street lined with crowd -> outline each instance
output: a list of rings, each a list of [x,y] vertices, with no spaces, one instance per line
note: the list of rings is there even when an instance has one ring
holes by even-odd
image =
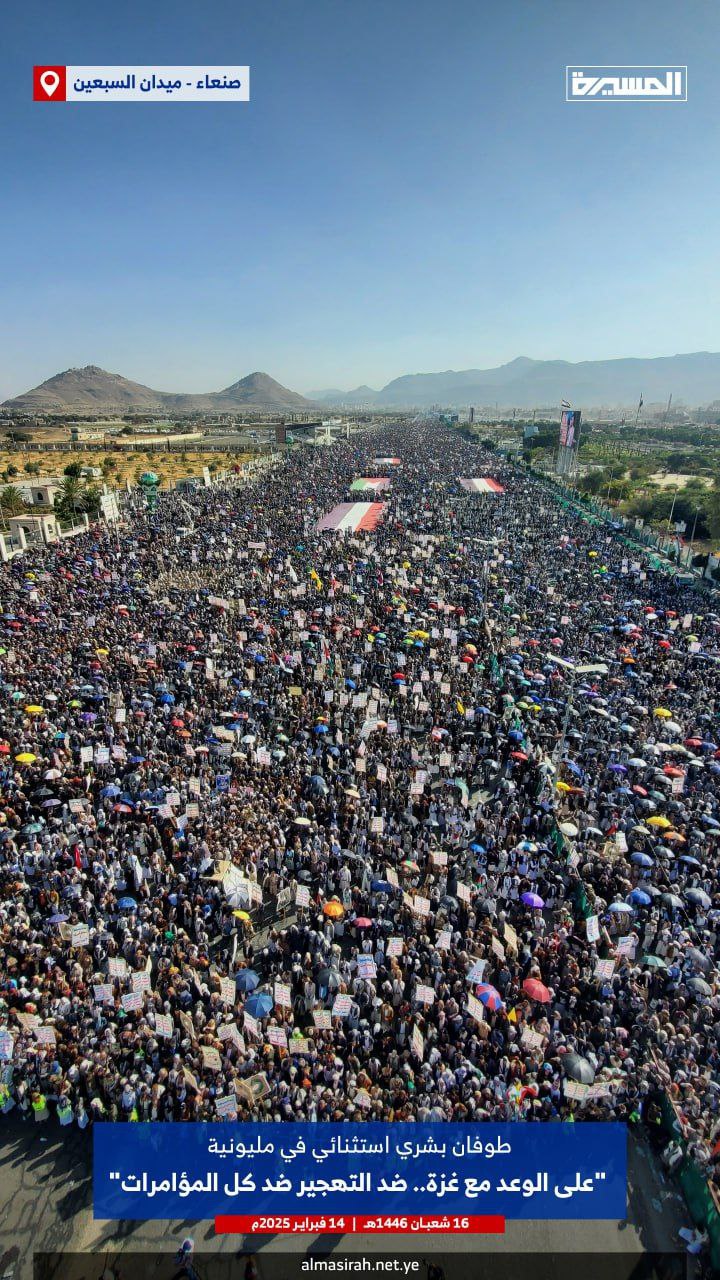
[[[653,571],[609,530],[561,506],[538,480],[445,427],[431,423],[390,427],[326,448],[294,449],[248,486],[213,486],[182,500],[169,493],[115,531],[96,525],[85,538],[29,552],[0,569],[0,1109],[55,1123],[214,1119],[383,1120],[620,1119],[652,1127],[662,1088],[670,1093],[695,1156],[712,1175],[718,1122],[718,945],[720,837],[720,622],[711,600]],[[356,535],[315,529],[358,477],[390,476],[377,530]],[[471,494],[458,481],[486,475],[503,491]]]

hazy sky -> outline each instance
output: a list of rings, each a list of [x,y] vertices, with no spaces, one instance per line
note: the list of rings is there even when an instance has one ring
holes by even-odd
[[[160,389],[200,391],[219,388],[258,368],[297,390],[382,384],[401,373],[494,365],[518,355],[579,359],[720,349],[718,318],[720,78],[717,69],[720,12],[709,0],[504,0],[123,0],[115,5],[97,0],[6,0],[0,17],[1,259],[0,398],[19,393],[65,367],[94,363]],[[32,64],[251,64],[251,104],[42,105],[31,102]],[[689,64],[689,100],[686,105],[566,104],[564,64]]]

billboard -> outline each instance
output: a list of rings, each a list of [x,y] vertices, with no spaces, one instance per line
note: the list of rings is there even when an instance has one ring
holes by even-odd
[[[581,411],[577,410],[563,409],[561,415],[560,438],[560,447],[573,448],[577,446],[579,441],[579,434],[581,415]]]

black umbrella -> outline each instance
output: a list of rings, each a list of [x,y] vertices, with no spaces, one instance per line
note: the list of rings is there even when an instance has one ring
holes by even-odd
[[[568,1053],[562,1056],[561,1064],[565,1075],[570,1079],[582,1084],[592,1084],[595,1079],[595,1070],[587,1059],[575,1053]]]
[[[687,982],[687,986],[694,994],[709,997],[713,994],[712,989],[708,983],[703,979],[699,977],[692,977]]]
[[[326,984],[330,990],[337,990],[341,982],[340,975],[334,970],[325,968],[318,973],[318,981],[321,985]]]

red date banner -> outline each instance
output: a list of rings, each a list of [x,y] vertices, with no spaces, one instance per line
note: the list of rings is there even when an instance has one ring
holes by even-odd
[[[310,1215],[270,1216],[244,1215],[220,1215],[215,1218],[216,1234],[246,1234],[287,1233],[318,1234],[353,1234],[366,1233],[389,1234],[398,1233],[505,1234],[505,1217],[498,1215],[478,1215],[474,1216],[442,1215],[389,1216],[333,1215],[314,1216]]]

